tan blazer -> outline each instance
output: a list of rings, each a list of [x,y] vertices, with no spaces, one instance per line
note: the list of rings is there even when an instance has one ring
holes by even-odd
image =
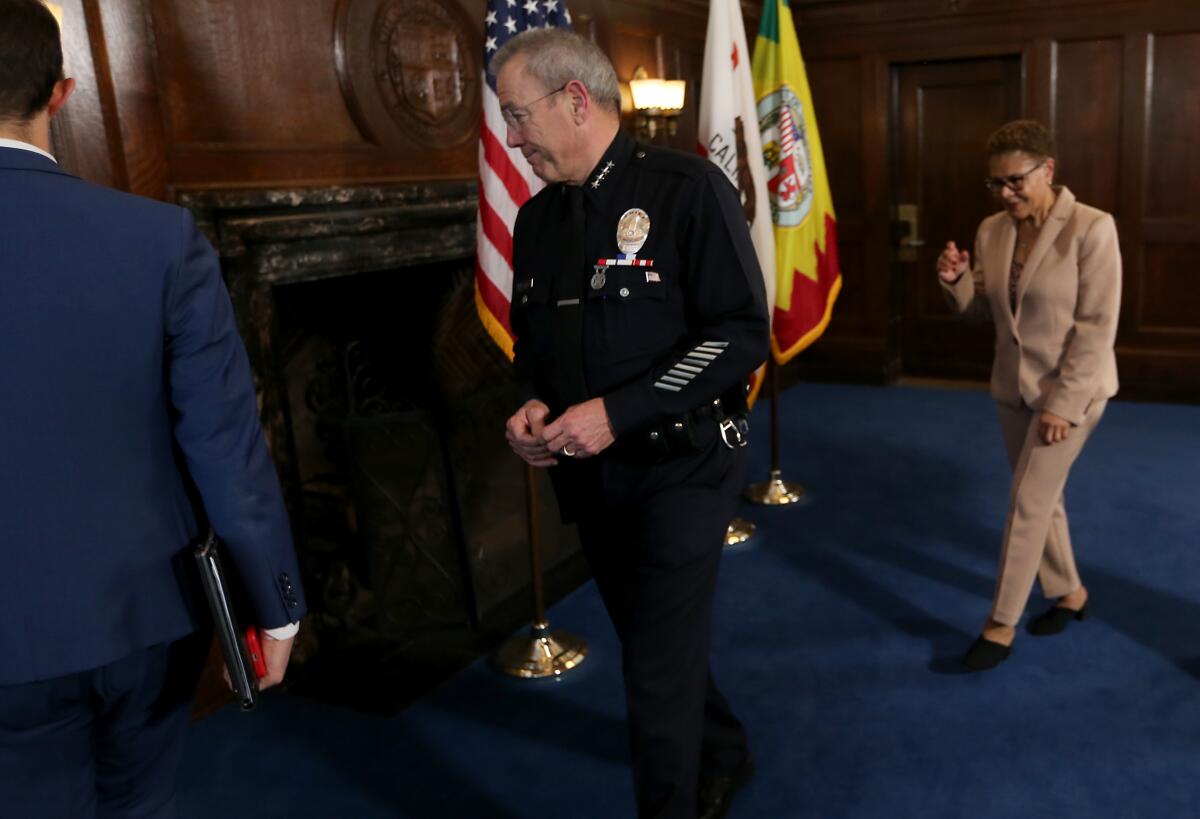
[[[1010,308],[1009,272],[1015,248],[1016,224],[1004,211],[986,218],[978,228],[972,270],[951,286],[942,281],[949,303],[961,314],[980,319],[990,318],[997,328],[990,392],[998,402],[1015,407],[1023,402],[1033,409],[1049,411],[1078,426],[1093,401],[1113,396],[1118,388],[1114,346],[1119,313],[1121,282],[1121,257],[1114,220],[1108,213],[1079,203],[1067,188],[1060,187],[1056,201],[1028,257],[1018,283],[1016,315]]]

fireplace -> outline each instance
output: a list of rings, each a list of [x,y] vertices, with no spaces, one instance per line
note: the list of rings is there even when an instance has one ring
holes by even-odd
[[[415,184],[184,192],[177,199],[193,212],[216,246],[254,370],[264,428],[283,483],[312,612],[310,633],[321,647],[370,642],[403,645],[446,630],[507,632],[528,614],[529,577],[524,469],[503,440],[503,423],[516,401],[507,361],[486,336],[475,314],[473,295],[476,185],[468,181]],[[544,563],[562,590],[585,577],[576,540],[558,524],[549,485],[541,486]]]

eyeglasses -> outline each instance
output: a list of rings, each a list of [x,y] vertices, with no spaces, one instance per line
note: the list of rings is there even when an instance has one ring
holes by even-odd
[[[1023,174],[1000,177],[991,177],[984,180],[984,184],[993,195],[999,195],[1006,187],[1018,194],[1022,191],[1026,177],[1043,166],[1046,160],[1042,160]]]
[[[566,84],[522,106],[507,107],[501,110],[502,118],[508,127],[517,130],[523,129],[529,122],[532,116],[530,110],[533,105],[562,91],[566,88]]]

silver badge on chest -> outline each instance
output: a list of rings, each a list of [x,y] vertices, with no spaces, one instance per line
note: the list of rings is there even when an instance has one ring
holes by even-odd
[[[639,208],[631,208],[622,215],[618,222],[616,235],[618,247],[623,254],[637,254],[646,242],[649,233],[651,222],[647,213]]]

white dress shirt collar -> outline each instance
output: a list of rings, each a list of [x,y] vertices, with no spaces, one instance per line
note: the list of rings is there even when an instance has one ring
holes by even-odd
[[[49,153],[34,145],[22,141],[0,138],[0,148],[11,148],[30,151],[41,155],[57,163],[57,160]]]

